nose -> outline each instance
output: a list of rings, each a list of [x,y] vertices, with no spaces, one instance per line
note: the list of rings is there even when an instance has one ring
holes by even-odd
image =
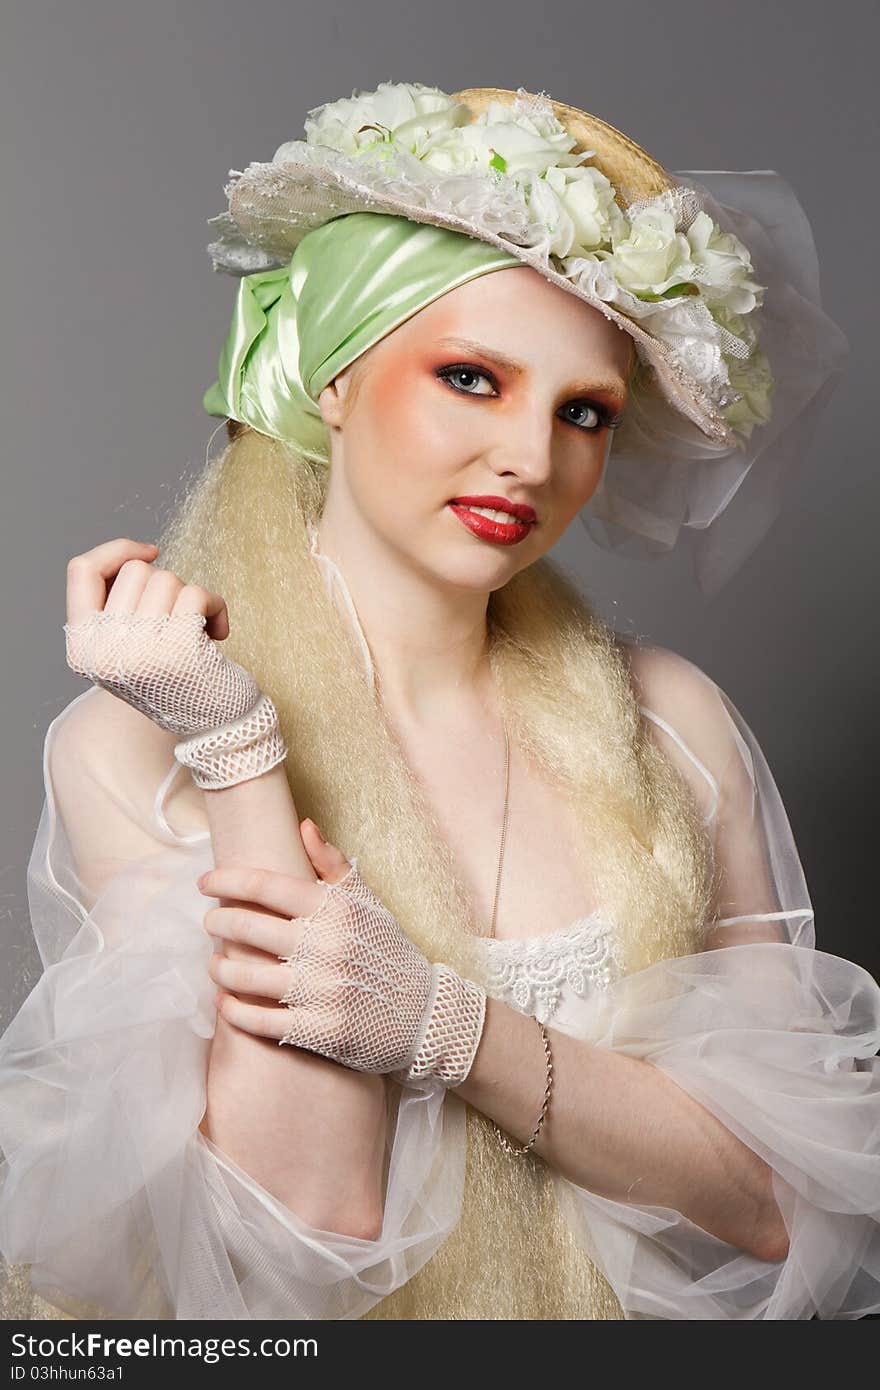
[[[554,465],[554,438],[552,426],[536,411],[524,411],[505,422],[503,439],[499,442],[492,461],[494,469],[499,476],[515,476],[531,487],[538,488],[547,484],[552,477]]]

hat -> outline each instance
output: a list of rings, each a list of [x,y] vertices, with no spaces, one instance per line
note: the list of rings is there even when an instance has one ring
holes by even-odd
[[[239,276],[285,266],[306,234],[346,214],[373,211],[448,228],[502,249],[594,308],[632,336],[641,366],[639,389],[616,436],[602,481],[580,519],[600,546],[646,557],[672,549],[683,527],[701,533],[714,523],[713,540],[700,546],[696,569],[704,592],[717,590],[760,540],[779,510],[783,482],[808,442],[808,432],[848,349],[845,337],[821,309],[815,248],[806,216],[790,187],[774,171],[670,173],[629,137],[592,114],[524,89],[471,88],[450,95],[422,84],[387,84],[312,109],[305,124],[306,139],[284,142],[269,161],[230,171],[227,212],[209,220],[219,234],[208,248],[215,269]],[[753,472],[748,500],[725,528],[716,523]]]

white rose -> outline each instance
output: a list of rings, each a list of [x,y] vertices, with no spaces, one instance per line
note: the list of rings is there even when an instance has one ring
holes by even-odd
[[[490,135],[487,141],[507,163],[506,172],[515,176],[520,173],[529,172],[540,174],[555,165],[579,163],[586,155],[570,154],[577,140],[568,133],[551,111],[513,114],[512,109],[502,103],[493,101],[468,130],[483,128]]]
[[[758,293],[764,288],[749,278],[753,269],[748,249],[733,233],[723,232],[708,214],[701,210],[686,233],[692,262],[698,269],[696,277],[707,300],[724,305],[732,314],[747,314],[759,304]]]
[[[553,112],[548,103],[543,110],[529,100],[522,107],[517,99],[512,107],[507,107],[503,103],[491,102],[487,110],[487,119],[491,122],[515,120],[527,126],[549,143],[554,145],[560,153],[569,151],[576,142],[565,129]]]
[[[690,245],[684,234],[676,231],[674,217],[666,210],[646,209],[634,214],[631,222],[624,223],[624,236],[617,235],[613,241],[612,272],[621,284],[635,294],[662,294],[672,286],[693,281],[694,269],[690,259]]]
[[[581,256],[569,256],[562,262],[562,273],[573,280],[582,291],[611,304],[618,304],[623,300],[624,295],[606,266],[607,253],[599,252]],[[626,294],[626,300],[632,300],[632,296]]]
[[[354,156],[368,147],[393,139],[394,143],[416,154],[436,130],[445,130],[468,118],[467,108],[454,102],[451,96],[434,87],[417,84],[381,83],[375,91],[353,93],[352,97],[316,107],[309,112],[305,123],[306,143],[325,145]]]
[[[735,356],[744,362],[754,351],[758,344],[758,330],[750,318],[732,312],[723,303],[713,302],[711,308],[713,317],[723,331],[738,340],[739,344],[747,350],[744,354],[733,352],[733,345],[722,336],[721,345],[726,357]]]
[[[539,244],[539,249],[546,254],[552,254],[560,258],[566,257],[575,247],[575,225],[563,202],[557,195],[552,186],[541,176],[536,176],[524,183],[524,195],[530,219],[544,230],[544,236]]]
[[[612,184],[601,171],[593,166],[564,167],[550,167],[540,181],[549,185],[562,203],[572,222],[575,248],[585,251],[592,250],[625,236],[628,226],[625,217],[616,203]],[[567,254],[573,248],[569,247],[562,254]]]
[[[692,375],[707,386],[717,387],[718,380],[725,384],[728,379],[727,360],[723,354],[719,327],[707,305],[699,296],[683,296],[651,304],[650,330],[659,340],[665,342]]]
[[[491,154],[487,155],[481,148],[477,148],[473,142],[466,142],[461,139],[462,130],[432,132],[424,142],[419,153],[420,163],[440,173],[461,174],[485,173]]]
[[[425,142],[420,152],[423,162],[439,169],[493,168],[514,178],[542,173],[554,164],[580,161],[586,154],[570,155],[570,151],[576,142],[552,115],[511,115],[511,109],[498,102],[491,102],[488,108],[469,124],[457,123],[452,128],[436,130]]]
[[[746,360],[726,357],[731,386],[740,393],[741,399],[723,409],[723,414],[730,425],[748,439],[754,426],[768,423],[772,417],[771,396],[775,385],[769,361],[763,352],[757,350]]]

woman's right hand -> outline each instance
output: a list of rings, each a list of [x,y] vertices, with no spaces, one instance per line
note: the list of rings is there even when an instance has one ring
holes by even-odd
[[[215,790],[260,774],[282,760],[286,754],[273,704],[245,669],[222,654],[212,637],[221,640],[230,633],[227,608],[224,599],[199,585],[184,584],[173,572],[154,567],[158,547],[121,537],[72,558],[68,564],[66,641],[67,661],[71,669],[132,705],[161,727],[182,736],[174,756],[190,767],[197,785]]]

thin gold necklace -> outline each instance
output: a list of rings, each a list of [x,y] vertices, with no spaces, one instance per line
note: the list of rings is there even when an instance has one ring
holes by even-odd
[[[509,738],[506,723],[502,720],[503,724],[505,745],[505,795],[500,848],[491,922],[488,936],[494,938],[498,905],[504,853],[508,823],[509,795]]]

